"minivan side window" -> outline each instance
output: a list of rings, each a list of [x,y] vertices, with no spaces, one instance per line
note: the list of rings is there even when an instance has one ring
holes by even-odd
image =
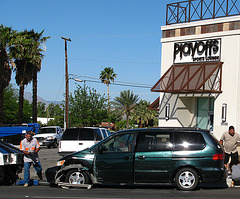
[[[141,152],[158,151],[170,151],[172,150],[171,135],[170,133],[156,132],[151,132],[147,133],[140,133],[138,134],[136,150],[137,152]]]
[[[177,132],[175,133],[174,134],[174,150],[201,150],[205,148],[205,141],[203,137],[200,133],[186,132]]]
[[[134,134],[130,133],[126,134],[118,135],[109,140],[101,146],[105,147],[104,148],[104,151],[109,152],[133,152],[134,144]]]

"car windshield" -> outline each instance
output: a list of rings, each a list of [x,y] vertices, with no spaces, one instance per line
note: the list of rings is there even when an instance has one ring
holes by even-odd
[[[114,135],[116,133],[112,134],[111,135],[103,139],[92,146],[87,149],[93,150],[103,143],[107,140],[108,140],[112,138],[112,135]]]
[[[55,128],[44,128],[40,129],[40,130],[38,134],[42,134],[51,133],[55,133]]]

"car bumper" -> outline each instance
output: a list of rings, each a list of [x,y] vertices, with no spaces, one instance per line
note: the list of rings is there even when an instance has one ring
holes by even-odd
[[[41,147],[42,146],[52,146],[54,142],[54,140],[46,140],[44,141],[38,141]]]
[[[61,166],[56,166],[54,167],[49,168],[45,171],[45,175],[47,180],[50,184],[55,184],[55,178],[57,173],[61,168]]]
[[[224,180],[226,179],[226,170],[222,168],[206,168],[204,169],[203,169],[201,173],[202,173],[202,177],[204,182],[214,182]]]

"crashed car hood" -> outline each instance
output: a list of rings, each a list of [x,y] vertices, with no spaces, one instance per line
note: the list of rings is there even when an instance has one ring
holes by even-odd
[[[89,155],[90,158],[90,156],[93,157],[94,155],[95,154],[91,153],[91,151],[89,148],[84,150],[76,152],[75,152],[65,156],[58,160],[58,161],[70,159],[75,157],[78,158],[87,158],[85,157]]]

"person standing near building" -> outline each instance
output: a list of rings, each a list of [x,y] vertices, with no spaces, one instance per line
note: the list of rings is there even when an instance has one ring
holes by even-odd
[[[234,187],[235,182],[238,182],[239,184],[240,180],[240,167],[239,160],[237,159],[232,159],[230,163],[230,166],[229,166],[231,170],[231,176],[232,178],[231,187]]]
[[[232,160],[233,159],[238,159],[237,144],[238,141],[240,141],[240,136],[239,134],[235,132],[235,130],[233,126],[230,126],[228,131],[223,133],[223,134],[220,140],[221,145],[224,147],[225,155],[224,164],[226,169],[227,169],[227,165],[229,161],[230,156]]]
[[[40,150],[40,146],[36,138],[32,138],[33,134],[31,131],[27,131],[25,135],[25,138],[21,141],[20,145],[20,149],[24,154],[24,187],[28,187],[29,186],[30,172],[30,167],[33,163],[33,166],[35,169],[40,180],[42,180],[42,169],[38,155],[38,151]]]

